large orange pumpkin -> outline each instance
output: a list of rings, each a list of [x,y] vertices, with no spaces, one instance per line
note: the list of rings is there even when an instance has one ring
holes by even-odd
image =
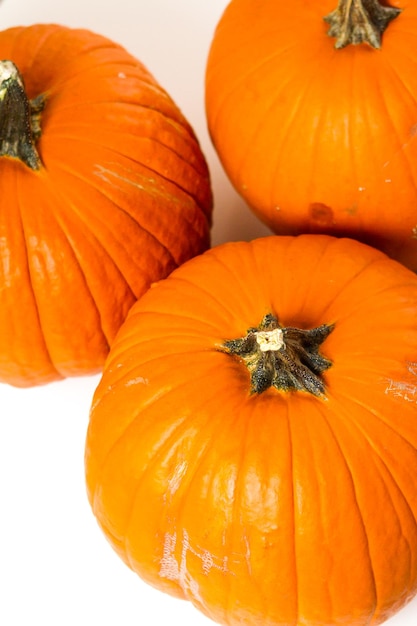
[[[95,33],[56,25],[40,25],[13,28],[0,33],[0,78],[0,380],[18,386],[36,385],[69,376],[99,372],[110,345],[131,304],[154,282],[209,246],[212,200],[208,169],[195,134],[177,106],[141,63],[118,45]]]
[[[215,147],[232,183],[254,211],[274,232],[291,234],[320,232],[359,239],[382,249],[411,268],[417,271],[417,84],[415,79],[417,56],[417,0],[391,0],[391,7],[381,6],[378,0],[340,0],[336,11],[337,0],[232,0],[224,12],[214,33],[206,67],[206,107],[208,126]]]
[[[320,235],[304,235],[297,237],[266,237],[249,242],[225,243],[188,262],[151,288],[132,308],[111,349],[103,374],[94,396],[86,444],[86,476],[89,501],[100,526],[119,556],[145,581],[166,592],[187,599],[213,620],[232,626],[332,625],[367,626],[386,620],[417,592],[417,276],[379,251],[353,240]]]

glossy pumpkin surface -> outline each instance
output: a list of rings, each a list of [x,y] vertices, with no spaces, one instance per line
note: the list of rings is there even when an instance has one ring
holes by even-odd
[[[215,148],[232,183],[251,208],[274,232],[292,234],[320,232],[359,239],[383,250],[415,271],[417,267],[417,88],[415,78],[417,55],[417,2],[413,0],[393,0],[388,5],[402,9],[383,31],[379,50],[366,43],[335,48],[336,39],[329,35],[329,24],[324,20],[337,6],[337,0],[263,0],[232,0],[224,12],[213,35],[206,68],[206,107],[208,126]],[[339,1],[350,7],[362,5],[362,1]],[[369,0],[363,4],[374,5],[376,0]]]
[[[5,131],[4,114],[0,130],[0,350],[0,381],[19,386],[35,385],[70,376],[100,371],[110,345],[129,308],[151,284],[209,246],[212,199],[208,168],[193,130],[171,98],[140,62],[117,44],[89,31],[52,25],[11,28],[0,33],[0,58],[12,61],[20,72],[33,113],[31,119],[36,154],[30,166],[14,153],[20,150],[13,124]],[[2,69],[2,103],[9,80],[8,66]],[[9,110],[18,111],[14,100]]]
[[[318,235],[301,235],[223,244],[188,262],[154,286],[133,307],[113,344],[92,404],[85,456],[88,498],[100,526],[119,556],[146,582],[166,592],[186,599],[215,621],[233,626],[326,625],[366,626],[386,620],[415,594],[417,586],[417,327],[417,278],[411,271],[376,250],[355,241]],[[268,350],[264,342],[289,366],[289,385],[278,370],[278,383],[254,392],[246,359],[253,359],[240,340],[272,314],[284,328],[284,338],[303,332],[310,337],[298,365],[267,331],[257,331],[262,362]],[[290,376],[299,369],[306,381],[318,362],[310,334],[327,327],[318,354],[325,365],[316,377],[322,387],[314,394]],[[232,353],[239,346],[242,357]]]

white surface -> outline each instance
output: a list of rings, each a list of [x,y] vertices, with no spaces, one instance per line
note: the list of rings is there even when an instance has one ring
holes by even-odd
[[[0,384],[0,625],[5,626],[85,626],[159,626],[166,624],[177,626],[208,626],[212,623],[188,603],[167,596],[146,585],[123,564],[108,545],[95,523],[86,500],[83,467],[84,442],[91,398],[99,377],[92,377],[66,381],[23,391]],[[43,22],[58,22],[69,26],[90,28],[119,42],[144,63],[180,107],[194,128],[210,166],[215,202],[213,244],[232,239],[249,239],[269,233],[250,213],[232,189],[221,168],[209,140],[205,123],[203,80],[206,57],[214,28],[226,4],[226,0],[89,0],[4,0],[0,4],[0,28]],[[417,599],[386,623],[392,626],[415,626],[417,622]]]

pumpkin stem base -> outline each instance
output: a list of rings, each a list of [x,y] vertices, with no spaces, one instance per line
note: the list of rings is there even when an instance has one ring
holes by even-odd
[[[333,329],[334,325],[325,324],[315,328],[306,330],[289,327],[281,327],[275,315],[268,314],[263,319],[259,327],[249,329],[245,337],[237,339],[228,340],[223,343],[221,349],[227,353],[241,359],[249,370],[251,377],[251,393],[261,393],[270,387],[285,391],[305,391],[317,397],[325,397],[325,386],[321,374],[331,366],[332,362],[319,353],[319,347]]]
[[[0,155],[18,159],[33,170],[39,170],[42,164],[34,142],[40,136],[40,115],[45,103],[45,99],[42,95],[30,102],[26,95],[22,77],[12,61],[0,61]]]
[[[381,46],[381,41],[382,35],[389,23],[401,13],[401,9],[392,7],[382,6],[378,0],[339,0],[338,8],[323,18],[330,26],[328,31],[328,35],[336,38],[335,48],[342,48],[350,44],[356,45],[362,43],[366,43],[378,50]]]

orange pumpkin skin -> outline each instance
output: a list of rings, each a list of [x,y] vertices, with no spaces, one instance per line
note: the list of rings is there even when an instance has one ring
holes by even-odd
[[[235,188],[253,210],[274,232],[282,234],[324,233],[355,238],[380,248],[415,271],[417,267],[417,90],[415,84],[417,2],[393,0],[388,5],[403,9],[399,16],[390,23],[382,36],[382,47],[375,50],[365,43],[335,50],[335,40],[327,34],[329,26],[322,18],[336,8],[337,0],[263,0],[232,0],[222,15],[213,36],[206,67],[206,109],[209,132],[224,168]]]
[[[170,97],[159,85],[143,65],[120,46],[95,33],[52,24],[8,29],[0,33],[0,57],[14,62],[22,74],[29,99],[45,94],[45,105],[41,115],[41,134],[37,147],[42,164],[38,170],[32,170],[18,159],[5,156],[0,159],[1,196],[0,201],[1,283],[0,308],[0,380],[17,386],[37,385],[66,377],[100,372],[111,343],[129,308],[153,281],[163,278],[178,265],[209,247],[212,199],[208,168],[193,130]]]
[[[213,620],[230,626],[327,625],[364,626],[383,622],[415,594],[417,583],[417,391],[417,276],[379,251],[352,240],[320,235],[304,235],[297,237],[266,237],[251,242],[225,243],[188,262],[151,288],[132,308],[111,349],[103,374],[94,396],[86,442],[85,465],[89,501],[99,524],[118,555],[144,580],[163,591],[187,599]],[[242,336],[271,311],[285,325],[307,329],[330,323],[336,325],[320,349],[333,364],[324,372],[325,398],[301,391],[284,392],[271,387],[259,395],[250,393],[249,373],[242,361],[220,349],[223,341]]]

